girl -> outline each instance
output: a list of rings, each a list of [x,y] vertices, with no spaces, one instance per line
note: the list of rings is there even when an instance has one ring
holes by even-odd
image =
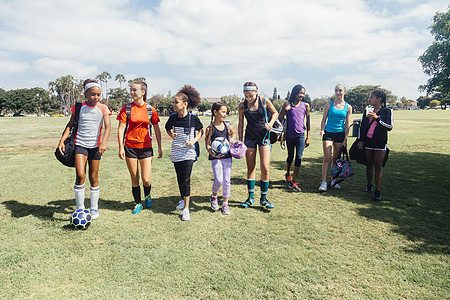
[[[381,187],[382,171],[382,165],[385,157],[387,146],[387,132],[393,129],[393,115],[391,109],[386,108],[386,94],[380,90],[375,90],[370,96],[369,101],[369,105],[373,106],[373,110],[363,115],[363,116],[358,136],[358,147],[360,150],[365,149],[365,153],[367,164],[366,171],[367,183],[366,192],[372,192],[373,188],[372,183],[373,169],[375,169],[375,191],[373,196],[373,200],[378,201],[382,200],[380,191]]]
[[[217,137],[222,137],[230,141],[234,134],[234,131],[229,123],[224,121],[227,115],[227,106],[221,102],[217,102],[212,105],[211,112],[212,112],[211,123],[206,129],[205,136],[205,141],[206,149],[209,154],[209,159],[212,163],[212,167],[214,175],[214,182],[212,188],[212,194],[210,199],[211,207],[215,211],[219,209],[217,195],[220,188],[223,184],[223,193],[222,214],[230,214],[228,202],[230,194],[230,190],[231,184],[230,180],[232,161],[231,155],[229,152],[225,155],[217,155],[212,151],[211,144]]]
[[[340,154],[340,150],[342,146],[346,146],[351,122],[352,106],[345,102],[344,97],[346,90],[344,86],[338,83],[335,88],[335,100],[330,102],[325,105],[321,125],[321,131],[318,133],[322,136],[324,157],[322,167],[322,182],[319,188],[319,191],[327,191],[327,175],[331,159],[332,151],[333,153],[332,164],[334,165]],[[333,179],[330,183],[330,188],[340,189],[340,187]]]
[[[135,81],[131,84],[130,93],[133,102],[124,106],[116,118],[119,122],[118,131],[119,155],[119,159],[125,159],[131,177],[132,189],[132,193],[135,203],[135,207],[132,211],[133,214],[138,214],[143,207],[141,203],[141,194],[139,174],[139,164],[140,166],[145,198],[145,205],[148,209],[152,203],[150,192],[151,190],[151,181],[152,159],[153,153],[151,131],[151,125],[153,125],[158,146],[158,158],[162,158],[161,138],[161,134],[159,126],[160,119],[155,109],[146,103],[147,93],[147,84],[142,81]]]
[[[93,219],[97,219],[99,215],[98,207],[99,193],[100,188],[98,179],[99,165],[102,155],[106,150],[106,145],[111,129],[110,117],[111,113],[107,106],[99,102],[101,98],[101,88],[97,81],[93,79],[86,79],[83,84],[86,101],[82,103],[78,119],[78,128],[75,139],[75,157],[76,179],[74,187],[76,205],[76,209],[84,209],[86,166],[87,161],[89,165],[90,197],[90,209]],[[72,116],[62,136],[58,146],[60,153],[64,150],[64,142],[70,134],[70,129],[74,123],[75,109],[75,105],[71,107]],[[103,138],[101,135],[103,123],[105,127]]]
[[[188,109],[192,109],[198,106],[201,101],[200,95],[196,89],[189,85],[184,85],[175,96],[173,106],[176,113],[172,114],[165,125],[166,133],[173,139],[170,159],[173,163],[176,171],[179,188],[182,200],[176,208],[183,208],[182,215],[182,220],[186,221],[190,220],[189,208],[190,198],[190,179],[193,165],[197,158],[195,144],[201,137],[203,133],[203,126],[198,117],[188,112]]]
[[[288,155],[286,162],[286,171],[285,178],[288,185],[292,190],[300,192],[301,190],[295,181],[296,181],[301,163],[304,148],[309,146],[310,142],[310,104],[301,101],[305,98],[305,88],[299,84],[294,86],[290,95],[289,101],[284,103],[279,118],[281,122],[286,114],[287,120],[287,138],[286,140]],[[294,156],[294,148],[296,153],[293,176],[291,177],[290,172],[291,166]],[[305,125],[305,118],[306,120],[306,128]],[[306,132],[306,140],[305,137],[305,130]]]
[[[238,132],[239,140],[243,141],[244,116],[247,121],[244,144],[248,147],[246,154],[248,198],[241,206],[245,208],[255,204],[254,195],[256,168],[256,158],[257,148],[259,145],[260,165],[261,169],[260,186],[261,193],[260,204],[267,209],[271,209],[275,206],[268,201],[267,195],[269,184],[270,154],[271,146],[267,133],[272,127],[278,116],[278,113],[269,99],[264,99],[265,105],[258,93],[258,88],[256,84],[252,82],[245,82],[243,89],[245,100],[240,103],[238,108],[239,114]],[[266,123],[266,114],[265,110],[267,110],[267,115],[271,115],[270,119]]]

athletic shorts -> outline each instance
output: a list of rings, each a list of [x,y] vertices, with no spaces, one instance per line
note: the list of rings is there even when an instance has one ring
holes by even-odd
[[[248,147],[246,148],[251,148],[256,149],[258,145],[259,147],[263,146],[270,145],[270,140],[267,140],[267,144],[263,144],[263,139],[259,140],[252,140],[244,139],[244,144]]]
[[[365,149],[374,150],[385,150],[387,149],[387,145],[388,144],[384,143],[377,142],[372,139],[369,139],[365,141],[364,146]]]
[[[345,138],[345,132],[341,132],[333,133],[326,131],[325,132],[325,133],[322,137],[322,141],[331,141],[337,143],[343,143],[343,142]]]
[[[143,159],[154,156],[153,155],[153,149],[152,147],[148,148],[136,148],[124,147],[125,151],[125,156],[130,158]]]
[[[99,149],[98,147],[94,148],[87,148],[80,146],[76,145],[75,152],[75,154],[81,154],[85,156],[87,156],[88,160],[99,160],[103,157],[99,154],[98,149]]]

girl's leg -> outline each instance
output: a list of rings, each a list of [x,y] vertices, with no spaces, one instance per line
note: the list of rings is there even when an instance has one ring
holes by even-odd
[[[292,181],[292,177],[290,177],[290,170],[294,157],[295,139],[289,138],[287,140],[286,138],[286,143],[288,154],[286,161],[286,173],[285,178],[286,176],[286,181]],[[295,176],[294,179],[295,181]]]
[[[214,177],[214,181],[212,187],[212,195],[210,199],[210,205],[211,207],[214,211],[219,209],[218,201],[217,196],[219,190],[223,183],[223,169],[222,160],[218,159],[211,160]]]
[[[89,165],[89,178],[91,186],[90,189],[90,203],[91,205],[90,210],[92,215],[94,219],[98,218],[99,214],[98,213],[99,189],[100,190],[98,179],[98,174],[99,170],[100,160],[90,160],[88,161]]]
[[[125,160],[130,174],[132,185],[132,193],[134,200],[136,204],[137,205],[141,204],[141,192],[139,182],[139,174],[138,159],[136,158],[125,157]],[[134,212],[138,214],[139,211]],[[135,209],[136,210],[137,206]]]
[[[233,159],[230,158],[222,160],[223,172],[223,202],[228,202],[229,196],[230,198],[231,188],[231,174],[232,160]]]
[[[374,156],[373,163],[375,170],[375,190],[380,191],[381,189],[382,174],[383,172],[382,164],[384,160],[386,150],[375,150],[377,151],[372,151],[374,152]]]
[[[148,209],[151,205],[152,203],[151,194],[150,196],[151,188],[151,182],[152,162],[152,157],[148,157],[144,159],[140,159],[139,162],[141,170],[141,175],[143,184],[145,200],[145,204]]]
[[[327,180],[327,176],[329,168],[329,167],[331,160],[331,158],[333,143],[332,141],[326,140],[327,141],[323,141],[323,149],[324,157],[322,167],[322,182],[325,182],[325,184]]]
[[[372,186],[373,169],[374,165],[374,151],[369,149],[365,149],[366,163],[367,161],[366,170],[367,186],[370,187]]]
[[[248,199],[243,205],[244,207],[248,207],[249,205],[253,204],[254,200],[255,179],[256,175],[256,148],[248,148],[246,154],[245,153],[246,158],[247,168],[247,183],[248,195],[249,193]],[[250,203],[246,205],[247,201]]]
[[[190,179],[192,171],[192,169],[194,161],[193,160],[189,160],[187,161],[178,162],[174,163],[174,165],[176,170],[178,183],[181,196],[184,200],[185,204],[184,209],[189,209],[190,195]]]
[[[340,152],[342,145],[342,143],[333,143],[333,154],[332,165],[334,165],[339,157],[341,152]]]
[[[76,204],[76,209],[83,209],[85,208],[84,204],[85,194],[85,186],[86,168],[87,156],[80,154],[76,154],[75,157],[76,179],[76,181],[74,185],[74,189]]]
[[[259,148],[260,158],[261,175],[260,186],[261,194],[260,203],[266,208],[270,209],[274,207],[267,199],[267,195],[269,186],[270,164],[270,152],[271,146],[269,145],[265,145],[267,146],[262,146]]]
[[[301,164],[303,154],[305,146],[305,138],[303,133],[302,135],[297,138],[296,141],[295,146],[296,154],[294,166],[293,180],[294,182],[298,180],[297,179],[299,171]]]

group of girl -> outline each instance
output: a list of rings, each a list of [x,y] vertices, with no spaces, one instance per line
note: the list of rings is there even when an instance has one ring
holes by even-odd
[[[278,119],[285,122],[287,152],[285,180],[289,188],[297,192],[301,191],[297,180],[304,150],[310,143],[310,105],[303,101],[307,92],[301,84],[293,87],[289,100],[283,105],[279,114],[270,100],[259,95],[257,84],[247,81],[242,88],[246,99],[239,104],[238,139],[246,145],[247,184],[248,196],[240,207],[247,208],[255,204],[256,167],[256,157],[259,152],[260,164],[260,205],[267,210],[273,209],[274,205],[268,199],[271,144],[268,133]],[[158,146],[158,158],[162,158],[161,132],[159,126],[160,119],[156,110],[147,101],[147,83],[135,80],[130,86],[130,94],[133,101],[123,107],[117,117],[119,123],[118,130],[119,158],[125,160],[131,178],[132,190],[135,206],[131,213],[137,214],[144,208],[141,197],[140,179],[142,181],[144,192],[144,204],[147,209],[152,206],[151,189],[151,177],[153,149],[151,128],[153,128]],[[100,103],[101,95],[101,87],[96,80],[86,79],[83,84],[86,101],[82,105],[78,115],[78,128],[75,138],[75,158],[76,178],[74,189],[77,209],[84,208],[86,165],[89,164],[90,197],[90,211],[94,219],[99,218],[98,203],[100,189],[98,180],[99,162],[106,148],[106,143],[111,130],[110,111],[106,105]],[[165,125],[166,132],[172,139],[170,160],[174,163],[181,199],[176,208],[182,210],[181,217],[183,221],[190,220],[190,180],[193,166],[198,156],[198,142],[203,135],[203,126],[199,118],[190,111],[201,103],[200,93],[190,85],[185,85],[175,94],[173,106],[175,113],[171,115]],[[373,111],[363,116],[358,139],[358,147],[365,150],[367,162],[367,192],[373,192],[372,175],[375,168],[375,187],[374,200],[381,200],[381,190],[382,164],[386,150],[387,132],[392,129],[392,111],[386,107],[386,95],[381,91],[375,91],[370,95],[369,104],[373,106]],[[230,154],[220,155],[214,152],[211,146],[212,141],[219,137],[232,141],[236,135],[232,125],[225,120],[227,113],[227,106],[220,101],[212,105],[211,121],[205,130],[205,145],[211,161],[214,178],[210,200],[211,209],[219,211],[218,194],[221,185],[223,189],[222,214],[231,214],[228,202],[230,196],[232,159]],[[339,155],[341,147],[346,145],[349,132],[352,108],[344,99],[346,88],[340,84],[335,87],[335,99],[325,105],[319,134],[322,136],[324,157],[322,167],[322,182],[318,190],[327,191],[327,177],[330,161],[334,164]],[[68,138],[71,128],[75,121],[75,105],[70,109],[73,113],[58,145],[59,151],[64,152],[64,141]],[[328,188],[340,189],[339,185],[332,179]],[[291,167],[294,160],[294,168],[291,176]],[[103,124],[105,129],[102,137]]]

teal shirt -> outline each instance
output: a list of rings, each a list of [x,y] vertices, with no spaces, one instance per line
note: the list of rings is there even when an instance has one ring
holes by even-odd
[[[330,106],[327,117],[327,122],[325,127],[325,131],[332,133],[344,132],[345,130],[345,122],[347,114],[348,108],[348,103],[345,103],[345,107],[343,109],[339,110],[334,107],[333,102],[334,101],[330,101]]]

